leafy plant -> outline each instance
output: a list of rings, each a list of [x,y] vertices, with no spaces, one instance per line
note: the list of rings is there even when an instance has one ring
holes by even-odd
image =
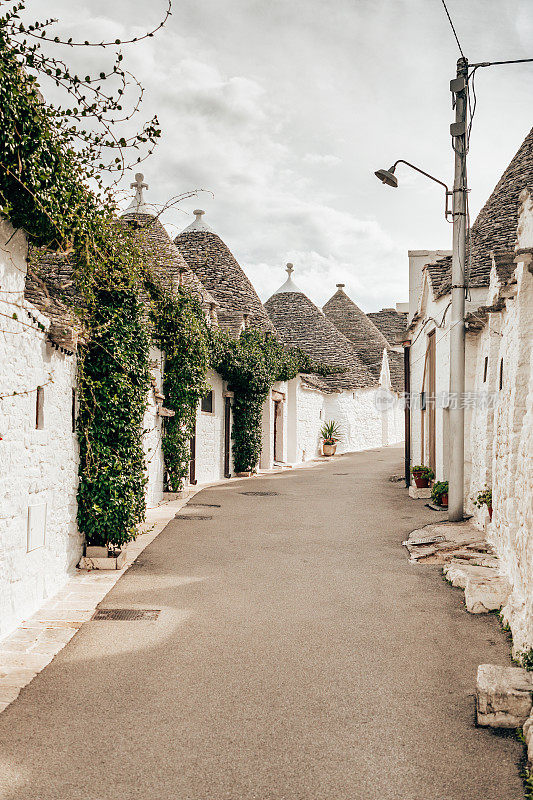
[[[434,479],[435,475],[434,471],[430,467],[423,465],[417,465],[411,467],[411,473],[414,477],[418,477],[423,479],[432,480]]]
[[[533,671],[533,648],[530,649],[521,653],[519,659],[521,666],[528,671]]]
[[[341,440],[341,430],[339,424],[332,420],[324,423],[320,431],[320,435],[323,439],[323,443],[327,445],[333,445]]]
[[[442,506],[442,496],[448,494],[449,485],[449,481],[436,481],[431,490],[431,497],[434,502]]]
[[[162,447],[164,455],[168,490],[178,491],[188,473],[190,457],[190,439],[194,431],[197,407],[200,399],[210,388],[206,381],[206,375],[211,355],[209,331],[200,301],[189,291],[180,286],[177,294],[166,290],[153,281],[149,281],[149,289],[151,296],[151,319],[154,327],[153,340],[165,352],[165,363],[163,388],[166,406],[175,412],[175,416],[165,418],[162,437]]]
[[[492,507],[492,492],[490,488],[486,487],[484,489],[478,492],[477,496],[474,500],[474,505],[479,508],[482,508],[484,504],[488,507]]]
[[[141,296],[144,286],[144,260],[131,230],[117,221],[114,193],[101,178],[104,171],[121,173],[126,166],[124,151],[146,146],[150,152],[161,134],[156,118],[145,124],[140,132],[124,138],[116,130],[116,122],[129,120],[138,109],[141,94],[129,112],[123,111],[124,93],[132,76],[121,66],[122,55],[118,53],[112,70],[80,78],[62,60],[41,50],[41,42],[86,47],[105,47],[122,42],[64,42],[48,32],[55,19],[27,25],[20,19],[26,3],[18,1],[0,16],[0,211],[15,228],[23,228],[31,244],[59,252],[69,258],[75,289],[62,297],[78,318],[83,335],[78,351],[78,387],[79,409],[77,427],[80,449],[78,504],[78,526],[89,544],[119,546],[136,535],[136,525],[144,516],[145,463],[142,442],[142,425],[149,383],[148,355],[150,340]],[[58,108],[44,101],[39,80],[62,91],[71,105]]]
[[[102,290],[97,295],[93,316],[94,330],[89,342],[78,350],[78,386],[79,408],[77,427],[80,449],[78,504],[78,524],[88,543],[94,545],[121,545],[136,537],[136,525],[143,520],[145,511],[144,488],[146,483],[144,451],[142,445],[142,425],[149,385],[148,355],[149,337],[143,322],[143,309],[134,291]]]

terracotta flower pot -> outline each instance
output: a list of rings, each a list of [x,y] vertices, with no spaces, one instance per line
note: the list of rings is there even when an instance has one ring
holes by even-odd
[[[427,478],[421,477],[421,473],[413,473],[413,477],[415,484],[416,488],[427,488],[429,485],[429,481]]]
[[[443,507],[447,508],[448,506],[448,494],[446,493],[441,496],[441,500],[440,503]]]
[[[329,444],[323,443],[322,447],[323,449],[323,455],[326,456],[333,456],[335,453],[337,448],[337,444]]]
[[[488,506],[489,520],[490,522],[492,519],[493,511],[492,506]]]

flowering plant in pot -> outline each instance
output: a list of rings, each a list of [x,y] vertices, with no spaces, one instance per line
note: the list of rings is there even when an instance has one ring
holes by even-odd
[[[422,465],[417,465],[412,467],[411,468],[411,473],[413,477],[415,484],[417,488],[426,488],[429,486],[429,482],[434,478],[434,471],[429,467]]]
[[[431,492],[431,499],[437,504],[447,508],[448,506],[448,490],[449,486],[448,481],[438,481],[434,483]]]
[[[474,505],[479,508],[482,508],[485,504],[488,510],[489,516],[489,520],[492,520],[492,492],[490,488],[486,487],[484,489],[478,492],[477,496],[474,500]]]
[[[323,454],[326,456],[334,455],[336,451],[338,441],[340,441],[340,426],[334,421],[326,421],[322,427],[320,433],[323,441],[322,444]]]

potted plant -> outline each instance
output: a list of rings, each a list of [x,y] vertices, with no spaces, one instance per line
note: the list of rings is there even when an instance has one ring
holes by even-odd
[[[434,483],[431,492],[431,499],[437,504],[447,508],[448,506],[448,490],[449,486],[448,481],[438,481]]]
[[[429,486],[429,482],[434,479],[434,471],[429,467],[422,465],[417,465],[412,467],[411,468],[411,473],[417,488],[426,488]]]
[[[476,499],[474,499],[474,505],[479,508],[482,508],[485,504],[488,510],[489,516],[489,520],[492,520],[492,492],[490,488],[486,487],[484,489],[478,492]]]
[[[322,446],[324,456],[331,456],[335,454],[337,446],[337,442],[340,441],[340,429],[338,425],[335,421],[326,421],[322,427],[320,433],[323,441]]]

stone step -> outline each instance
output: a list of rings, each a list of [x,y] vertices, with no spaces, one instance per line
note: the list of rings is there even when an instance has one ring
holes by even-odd
[[[443,570],[444,574],[453,586],[465,589],[467,582],[469,578],[489,578],[498,577],[496,569],[468,564],[459,564],[452,561],[444,565]]]
[[[508,581],[502,576],[496,576],[492,577],[468,577],[465,587],[465,602],[467,610],[471,613],[487,613],[491,611],[498,610],[504,606],[511,591],[511,587]]]
[[[478,666],[476,692],[476,708],[477,724],[483,726],[512,729],[523,726],[531,714],[533,703],[533,674],[520,667],[504,667],[488,664],[482,664]]]

